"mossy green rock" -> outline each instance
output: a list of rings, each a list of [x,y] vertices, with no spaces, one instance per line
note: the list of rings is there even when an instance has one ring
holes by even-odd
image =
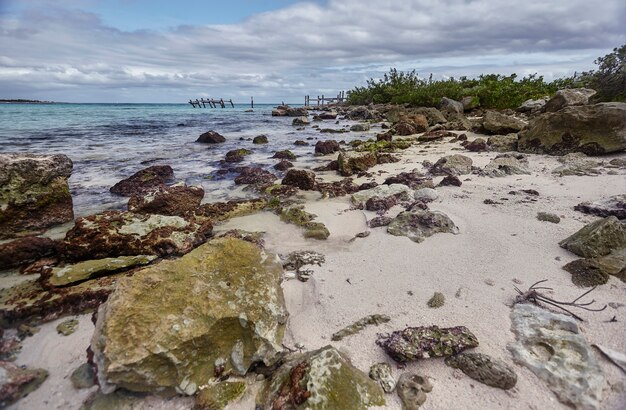
[[[76,319],[69,319],[57,325],[56,329],[58,333],[64,336],[68,336],[75,332],[80,322]]]
[[[293,224],[304,228],[304,238],[311,238],[321,240],[327,239],[330,235],[330,233],[324,224],[319,222],[312,222],[316,215],[306,212],[302,206],[293,206],[281,210],[280,217],[283,222]]]
[[[83,281],[96,276],[104,276],[122,270],[141,265],[147,264],[156,259],[156,256],[150,255],[138,255],[136,256],[123,256],[115,258],[108,258],[86,261],[59,267],[53,268],[50,276],[47,282],[53,286],[65,286],[74,283]]]
[[[338,172],[343,176],[350,176],[356,173],[367,171],[370,168],[377,164],[377,158],[375,153],[371,152],[358,153],[354,152],[341,152],[338,157]]]
[[[196,397],[194,410],[221,410],[225,408],[225,406],[239,399],[244,393],[246,389],[246,385],[245,382],[239,381],[233,382],[223,382],[209,385],[201,390]]]
[[[373,406],[381,406],[385,405],[384,393],[379,384],[372,380],[364,373],[352,365],[347,358],[330,345],[318,350],[306,353],[294,355],[287,360],[266,384],[257,397],[257,404],[266,409],[276,408],[322,410],[349,409],[354,410],[363,409]]]
[[[608,255],[612,251],[626,247],[626,222],[621,222],[614,216],[610,216],[603,219],[590,223],[569,237],[559,242],[560,246],[582,257],[591,258]]]
[[[167,260],[141,270],[130,277],[120,280],[115,291],[99,309],[96,328],[91,345],[97,365],[99,383],[105,393],[111,391],[117,386],[133,391],[176,390],[181,393],[194,394],[199,386],[207,384],[216,374],[232,372],[244,375],[252,363],[259,361],[271,366],[281,346],[287,315],[280,283],[282,268],[273,255],[267,255],[254,244],[236,238],[220,238],[204,244],[179,259]]]

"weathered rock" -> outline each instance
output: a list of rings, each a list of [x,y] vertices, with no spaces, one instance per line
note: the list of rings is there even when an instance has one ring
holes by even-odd
[[[305,116],[301,116],[303,117],[298,117],[293,119],[292,124],[294,126],[299,126],[308,125],[310,124],[310,120]]]
[[[579,204],[574,207],[575,210],[585,213],[595,215],[602,217],[614,216],[621,220],[626,219],[626,194],[622,194],[613,196],[592,202],[584,202]]]
[[[437,199],[439,196],[436,190],[432,188],[421,188],[417,190],[416,190],[414,194],[414,198],[417,200],[421,200],[425,202],[431,202]]]
[[[390,393],[394,390],[396,385],[396,381],[392,374],[391,367],[388,363],[376,363],[370,367],[369,377],[373,380],[379,383],[385,393]]]
[[[516,109],[518,112],[525,113],[533,115],[538,113],[542,111],[544,107],[548,100],[547,98],[544,98],[535,100],[531,99],[525,101]]]
[[[312,171],[299,169],[290,169],[286,174],[281,183],[284,185],[288,185],[295,186],[303,190],[310,190],[314,189],[316,181],[315,180],[316,176]]]
[[[437,233],[446,233],[459,234],[458,228],[450,218],[442,212],[423,210],[417,210],[401,212],[387,227],[387,232],[396,236],[406,236],[413,241],[419,243],[423,241],[427,238]]]
[[[626,103],[613,102],[593,105],[567,107],[557,112],[543,114],[535,118],[530,124],[528,129],[520,133],[518,148],[520,152],[561,155],[573,152],[582,152],[588,155],[599,155],[626,150]]]
[[[295,108],[287,105],[280,105],[273,110],[271,114],[273,116],[280,116],[297,117],[308,116],[308,110],[304,107],[299,107]]]
[[[57,332],[58,333],[64,336],[68,336],[75,332],[79,324],[78,320],[76,319],[68,319],[58,324],[56,328]]]
[[[338,172],[343,176],[350,176],[356,173],[366,171],[377,164],[377,158],[375,154],[370,152],[359,153],[355,152],[341,152],[338,157]]]
[[[493,134],[500,134],[515,133],[520,131],[526,126],[523,120],[495,111],[487,111],[484,116],[483,123],[483,128]]]
[[[489,137],[487,141],[490,150],[500,152],[504,152],[517,151],[518,143],[518,138],[517,134],[509,134],[507,135],[494,135]]]
[[[346,118],[352,120],[361,120],[376,119],[376,113],[363,106],[359,106],[349,110],[346,114]]]
[[[560,246],[582,257],[591,258],[608,255],[611,251],[626,247],[626,222],[620,222],[614,215],[606,218],[590,223],[569,237],[559,242]]]
[[[439,129],[441,130],[436,130],[430,131],[419,136],[417,140],[421,142],[429,142],[441,140],[444,138],[458,138],[456,133],[449,131]]]
[[[394,128],[395,128],[396,134],[400,136],[408,136],[417,133],[417,131],[415,127],[414,127],[412,123],[405,122],[401,122],[396,124]]]
[[[304,238],[311,238],[321,240],[327,239],[330,233],[324,224],[319,222],[314,222],[316,215],[306,212],[303,206],[291,206],[291,207],[280,210],[280,217],[283,222],[289,223],[304,228]]]
[[[316,188],[323,196],[328,197],[337,197],[342,196],[356,192],[362,189],[361,187],[354,184],[351,178],[347,178],[340,181],[336,181],[328,183],[317,183]]]
[[[142,169],[126,179],[120,181],[110,188],[110,192],[122,196],[131,196],[134,194],[138,194],[165,184],[173,179],[174,175],[172,168],[168,165],[158,165]]]
[[[326,155],[331,154],[340,150],[340,146],[338,142],[334,140],[325,140],[323,141],[318,141],[315,146],[315,153],[319,155]]]
[[[211,130],[200,135],[196,142],[203,143],[208,143],[213,144],[218,143],[222,143],[226,141],[225,137],[220,134],[216,132]]]
[[[252,142],[254,143],[252,144],[267,144],[268,142],[268,137],[265,135],[259,135],[255,137],[254,137]]]
[[[303,140],[296,140],[295,142],[294,140],[294,145],[297,146],[307,146],[311,145],[307,142]]]
[[[557,224],[560,223],[560,217],[557,215],[553,213],[543,212],[538,212],[537,215],[537,219],[540,221],[544,221],[553,223]]]
[[[168,186],[162,185],[131,196],[128,203],[128,210],[132,212],[137,213],[184,216],[187,213],[195,210],[200,204],[204,196],[204,189],[200,186],[194,186],[180,185]]]
[[[339,331],[334,333],[331,338],[332,341],[339,341],[348,336],[354,335],[362,330],[366,327],[370,325],[378,325],[389,322],[391,320],[389,316],[377,314],[373,314],[365,317],[344,328]]]
[[[365,203],[365,209],[369,211],[383,213],[387,211],[394,206],[403,202],[406,202],[410,200],[409,195],[405,192],[401,192],[394,195],[383,197],[373,197],[368,199]]]
[[[473,379],[490,386],[506,390],[513,388],[516,384],[517,380],[517,376],[514,370],[510,366],[503,362],[482,353],[461,353],[457,355],[445,358],[445,364],[451,367],[460,369],[465,374]]]
[[[88,363],[83,363],[71,373],[70,379],[74,388],[79,389],[90,388],[96,384],[96,374],[92,364]]]
[[[594,258],[580,259],[575,260],[565,265],[563,269],[572,274],[572,282],[578,286],[586,287],[599,285],[607,282],[610,274],[615,276],[626,283],[626,247],[618,249],[613,250],[610,254]]]
[[[463,106],[464,111],[470,111],[480,106],[480,101],[478,97],[472,96],[467,96],[462,98],[460,102]]]
[[[396,175],[387,178],[384,182],[385,185],[401,184],[405,185],[412,189],[430,188],[434,188],[433,182],[431,177],[424,176],[423,174],[413,171],[415,172],[402,172]]]
[[[357,123],[359,124],[355,124],[350,127],[350,131],[357,132],[365,132],[370,130],[370,124],[368,123]]]
[[[19,367],[12,363],[4,361],[0,361],[0,407],[4,408],[6,406],[17,401],[21,398],[27,395],[38,388],[45,380],[48,376],[48,371],[41,369],[32,369]]]
[[[502,177],[508,175],[513,175],[530,174],[530,172],[527,159],[522,155],[500,154],[493,159],[487,164],[482,172],[483,175],[494,177]]]
[[[317,115],[318,118],[322,120],[335,120],[338,114],[336,111],[332,110],[330,111],[325,111]]]
[[[406,194],[408,200],[408,196],[411,191],[406,185],[400,184],[392,184],[390,185],[380,185],[370,189],[360,191],[353,194],[351,198],[353,204],[359,206],[363,206],[369,199],[374,198],[384,198],[393,197],[399,195]]]
[[[303,269],[304,266],[313,265],[321,266],[325,261],[324,255],[313,251],[295,251],[290,253],[283,258],[283,269],[290,271],[295,271],[295,275],[298,280],[306,283],[314,271],[310,269]]]
[[[52,269],[48,277],[45,278],[46,283],[52,286],[65,286],[87,280],[96,277],[104,276],[135,267],[148,264],[157,257],[153,255],[139,255],[135,256],[122,256],[115,258],[109,258],[85,261],[60,267],[56,267]]]
[[[289,150],[281,150],[281,151],[274,152],[276,153],[272,156],[272,158],[277,159],[281,159],[292,160],[290,161],[296,160],[296,155],[294,154]]]
[[[445,296],[440,292],[435,292],[431,298],[427,303],[428,306],[432,308],[437,308],[442,307],[445,303]]]
[[[246,184],[262,186],[265,185],[269,185],[278,178],[277,176],[266,170],[262,168],[258,167],[244,167],[240,172],[240,173],[234,180],[235,184],[238,185]]]
[[[483,152],[488,150],[489,148],[485,139],[478,137],[480,138],[476,138],[472,141],[468,141],[468,142],[464,144],[465,149],[472,152]]]
[[[446,116],[447,122],[442,126],[446,128],[444,129],[450,130],[471,131],[474,127],[473,123],[465,117],[462,113],[450,112],[446,112]]]
[[[288,357],[286,361],[266,384],[257,397],[257,405],[267,409],[299,409],[322,410],[345,409],[365,409],[372,406],[381,406],[385,405],[384,393],[381,387],[364,373],[357,369],[341,353],[331,346],[327,346],[318,350],[302,354],[298,354]]]
[[[511,312],[512,328],[517,340],[507,346],[513,355],[514,361],[527,367],[555,393],[560,401],[582,409],[599,409],[604,381],[604,376],[591,348],[582,335],[574,319],[564,315],[551,312],[530,304],[516,304]]]
[[[478,346],[478,340],[465,326],[459,326],[448,328],[440,328],[437,326],[430,326],[428,327],[409,327],[400,331],[395,331],[389,335],[381,335],[376,342],[381,347],[395,360],[402,363],[414,360],[448,356],[457,354],[467,349]]]
[[[236,381],[232,382],[222,382],[206,386],[198,393],[196,397],[194,410],[223,410],[227,405],[236,401],[242,397],[246,389],[246,383],[242,381]]]
[[[427,118],[429,126],[433,126],[437,124],[443,124],[447,122],[446,118],[437,108],[431,107],[420,107],[413,110],[414,113],[423,115]]]
[[[279,171],[285,171],[294,166],[293,163],[287,160],[281,160],[280,162],[275,165],[274,164],[274,169],[278,170]]]
[[[135,391],[153,391],[176,388],[186,394],[192,394],[215,373],[216,361],[223,363],[222,371],[244,375],[253,362],[260,361],[267,365],[272,364],[280,347],[287,315],[280,285],[282,268],[275,258],[266,256],[255,244],[232,238],[220,238],[207,243],[179,259],[163,261],[119,281],[115,292],[99,310],[96,328],[91,345],[98,370],[99,384],[104,392],[110,392],[116,386]]]
[[[212,233],[212,225],[210,220],[192,215],[180,216],[151,215],[117,211],[107,211],[99,214],[77,219],[73,228],[67,233],[62,245],[63,249],[62,256],[69,260],[82,260],[135,255],[183,255],[206,240]]]
[[[397,384],[397,391],[402,403],[403,410],[416,410],[426,401],[427,397],[426,393],[432,392],[433,386],[427,377],[416,373],[403,373],[400,377]]]
[[[442,179],[438,185],[439,186],[455,186],[459,187],[462,185],[462,181],[455,175],[447,175]]]
[[[445,97],[443,97],[440,102],[440,107],[438,108],[442,111],[457,113],[463,113],[464,111],[463,105],[462,103],[452,99]]]
[[[42,258],[57,254],[57,242],[45,237],[37,237],[31,236],[29,237],[21,238],[8,242],[0,244],[0,270],[18,267],[35,261]]]
[[[228,163],[232,163],[244,161],[244,157],[252,153],[252,151],[246,149],[241,148],[237,149],[231,150],[226,153],[224,161]]]
[[[72,162],[66,155],[41,155],[12,153],[10,154],[0,154],[0,239],[12,238],[26,231],[40,231],[54,225],[71,221],[74,217],[73,212],[72,198],[69,189],[68,182],[73,166]]]
[[[593,160],[588,160],[586,155],[582,153],[570,153],[558,158],[558,161],[563,164],[552,170],[552,173],[561,177],[574,175],[579,176],[583,176],[587,175],[591,176],[598,175],[602,173],[601,169],[599,168],[602,164],[600,162]]]
[[[589,99],[596,94],[596,90],[581,88],[577,88],[573,89],[564,89],[558,90],[555,94],[545,105],[543,109],[546,112],[555,112],[569,106],[575,106],[586,105],[589,103]]]
[[[463,175],[471,173],[472,159],[463,155],[455,154],[453,155],[445,156],[441,158],[430,168],[429,172],[433,175],[438,175],[442,176],[451,175]]]
[[[377,216],[379,217],[375,217],[369,221],[369,224],[368,224],[370,228],[374,228],[378,227],[387,226],[393,221],[393,218],[385,216]]]
[[[233,200],[226,202],[207,203],[200,206],[196,211],[196,215],[207,218],[209,218],[213,221],[222,221],[236,217],[252,214],[258,212],[267,206],[267,200],[260,198],[255,199],[249,199]]]

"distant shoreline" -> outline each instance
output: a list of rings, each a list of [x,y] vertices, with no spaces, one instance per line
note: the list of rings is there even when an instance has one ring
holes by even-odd
[[[54,104],[57,102],[51,101],[29,100],[27,99],[0,99],[0,103],[7,104]]]

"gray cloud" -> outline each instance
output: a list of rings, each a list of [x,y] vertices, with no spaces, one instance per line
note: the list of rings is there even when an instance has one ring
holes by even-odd
[[[482,72],[521,73],[539,72],[549,78],[591,68],[594,58],[625,42],[624,21],[626,5],[622,0],[607,0],[593,4],[585,0],[550,2],[535,0],[516,2],[492,0],[400,0],[396,1],[332,0],[325,4],[303,3],[253,16],[241,23],[228,25],[180,26],[167,31],[124,31],[105,25],[97,15],[74,8],[68,9],[45,2],[16,16],[0,15],[0,87],[5,97],[18,97],[81,101],[183,101],[192,96],[211,95],[246,99],[253,94],[259,101],[300,100],[305,93],[333,93],[362,83],[371,76],[378,76],[392,66],[402,69],[416,69],[425,76],[432,72],[439,76],[475,75]]]

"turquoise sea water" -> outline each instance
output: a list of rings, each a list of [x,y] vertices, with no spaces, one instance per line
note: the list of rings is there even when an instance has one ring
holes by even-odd
[[[107,189],[118,181],[147,166],[160,164],[172,166],[177,180],[204,186],[208,200],[229,198],[234,192],[233,173],[218,178],[214,173],[217,169],[242,165],[257,165],[270,168],[278,161],[270,158],[275,150],[288,149],[298,155],[300,160],[312,159],[315,139],[353,139],[363,134],[347,133],[334,135],[322,134],[310,127],[300,131],[291,125],[292,118],[271,116],[272,105],[255,105],[254,112],[244,112],[250,109],[250,105],[237,105],[233,108],[193,108],[188,104],[0,104],[0,152],[24,152],[68,155],[75,164],[70,181],[76,215],[83,215],[106,208],[123,208],[127,200],[110,194]],[[227,151],[236,148],[246,148],[255,151],[241,163],[225,165],[220,162]],[[194,142],[200,134],[213,129],[228,138],[225,144],[201,144]],[[249,139],[260,134],[266,134],[270,140],[268,145],[253,145]],[[339,126],[333,121],[324,121],[320,128],[338,128],[351,124],[343,121]],[[294,140],[312,138],[308,147],[293,146]]]

